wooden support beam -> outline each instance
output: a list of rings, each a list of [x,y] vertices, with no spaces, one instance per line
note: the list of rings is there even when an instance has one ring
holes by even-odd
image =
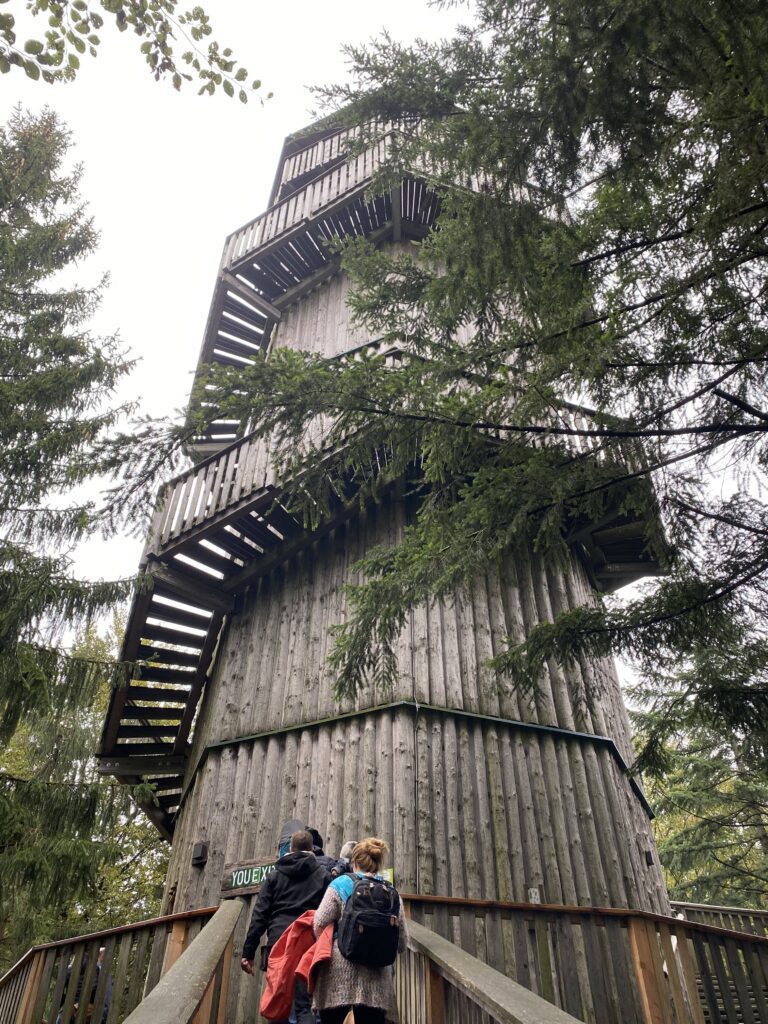
[[[180,722],[183,712],[183,708],[157,708],[133,706],[127,705],[124,710],[123,715],[123,721],[130,720],[151,721],[166,721],[178,724]]]
[[[174,749],[180,753],[184,748],[190,732],[200,697],[207,679],[208,670],[220,633],[224,618],[223,613],[217,613],[212,620],[200,658],[199,667],[185,708],[184,713],[174,744]]]
[[[141,629],[141,638],[145,640],[153,640],[198,649],[202,648],[204,641],[204,636],[196,635],[173,628],[161,623],[146,623]]]
[[[665,570],[661,568],[657,562],[651,560],[647,561],[638,560],[629,562],[607,562],[594,568],[594,572],[597,577],[613,578],[621,576],[627,576],[634,579],[640,576],[652,576],[665,574]]]
[[[286,290],[279,296],[275,298],[275,306],[281,310],[285,310],[305,295],[337,273],[340,265],[339,258],[333,258],[298,284]]]
[[[154,756],[140,756],[96,755],[98,773],[104,775],[140,775],[173,771],[183,774],[186,770],[188,761],[186,755],[176,754],[165,754]]]
[[[221,279],[224,286],[235,293],[270,319],[277,322],[282,318],[280,310],[254,289],[245,284],[231,272],[225,270],[221,274]]]
[[[149,725],[149,724],[131,722],[127,724],[121,723],[118,729],[118,739],[129,739],[133,738],[150,740],[154,738],[166,737],[173,737],[176,732],[176,724]],[[151,709],[144,709],[145,713],[145,719],[148,720],[151,715]]]
[[[195,677],[194,671],[162,667],[153,665],[140,665],[135,670],[134,680],[141,681],[176,684],[189,687],[193,684]]]
[[[194,653],[170,650],[151,643],[141,643],[138,657],[142,660],[166,665],[185,666],[193,669],[197,667],[199,655]]]
[[[184,704],[189,696],[189,689],[174,689],[163,687],[139,686],[129,685],[127,697],[129,701],[133,702],[138,700],[156,702],[166,702]]]

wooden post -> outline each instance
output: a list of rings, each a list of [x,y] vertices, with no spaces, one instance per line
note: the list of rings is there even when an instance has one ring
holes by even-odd
[[[442,1024],[445,1020],[445,1006],[444,979],[435,969],[432,964],[428,962],[427,985],[427,1024]]]
[[[628,930],[633,963],[643,1014],[644,1024],[669,1024],[666,993],[660,990],[648,928],[648,924],[644,919],[630,918],[628,922]]]
[[[234,934],[230,939],[225,949],[222,959],[222,975],[216,1024],[226,1024],[227,1006],[228,993],[230,972],[232,968],[232,958],[234,942]]]
[[[186,935],[186,921],[174,921],[167,944],[162,972],[164,975],[176,961],[183,951]]]
[[[42,952],[37,952],[34,957],[27,979],[16,1018],[16,1024],[31,1024],[31,1010],[36,1000],[37,988],[43,968],[44,956]]]
[[[214,973],[206,989],[197,1011],[189,1024],[209,1024],[216,978]]]

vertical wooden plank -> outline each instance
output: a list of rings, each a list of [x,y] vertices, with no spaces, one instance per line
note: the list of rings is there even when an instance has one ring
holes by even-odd
[[[553,969],[552,958],[550,950],[550,928],[557,925],[554,921],[545,921],[543,914],[537,913],[534,919],[534,926],[536,933],[537,965],[539,976],[539,994],[549,1002],[556,1002],[555,993],[555,973]]]
[[[691,953],[690,940],[689,934],[682,925],[676,927],[678,942],[677,953],[682,970],[690,1016],[694,1024],[705,1024],[705,1021],[696,979],[696,972]]]
[[[37,984],[37,994],[33,1005],[31,1017],[32,1024],[38,1024],[43,1018],[45,1009],[46,999],[58,951],[54,948],[46,951],[45,956],[45,963]]]
[[[614,946],[609,943],[607,930],[602,921],[598,922],[595,918],[580,918],[580,928],[585,951],[587,975],[594,1019],[611,1024],[635,1024],[636,1018],[634,1014],[634,998],[628,991],[625,999],[619,998],[618,985],[614,985],[612,975],[615,962],[624,960],[625,948],[623,941]]]
[[[718,1021],[719,1013],[718,998],[713,983],[713,972],[707,957],[707,947],[698,931],[691,932],[691,938],[696,957],[698,968],[698,973],[702,981],[703,991],[707,1004],[711,1020]]]
[[[164,923],[154,926],[152,947],[143,996],[146,996],[158,982],[162,974],[167,942],[169,934],[169,926]]]
[[[209,1024],[211,1015],[216,976],[215,971],[204,993],[198,1009],[189,1024]]]
[[[107,997],[111,995],[114,953],[116,945],[116,936],[112,935],[107,938],[104,949],[104,953],[93,1005],[92,1024],[101,1024]]]
[[[666,974],[668,978],[676,1017],[678,1022],[683,1022],[687,1019],[688,1013],[679,971],[680,965],[672,943],[672,934],[668,925],[658,922],[657,927],[663,951]]]
[[[63,999],[67,976],[71,947],[65,946],[58,949],[59,957],[56,981],[51,1000],[49,1016],[53,1016],[54,1020],[58,1012]]]
[[[750,985],[755,1001],[755,1007],[760,1024],[768,1024],[768,1001],[766,997],[766,977],[763,971],[758,957],[756,944],[750,943],[744,943],[744,954]]]
[[[721,937],[709,934],[707,939],[724,1009],[726,1013],[726,1018],[729,1022],[738,1020],[736,1008],[731,990],[729,974],[727,966],[723,961],[724,948]]]
[[[734,939],[725,937],[724,942],[724,949],[727,971],[733,981],[739,1001],[739,1009],[744,1024],[756,1024],[757,1019],[754,1014],[750,996],[750,983],[741,954],[742,950],[741,944],[737,944]]]
[[[218,1010],[216,1018],[216,1024],[226,1024],[227,1005],[230,979],[230,974],[233,968],[233,958],[234,934],[230,939],[225,949],[222,960],[222,970],[221,987],[219,995]]]
[[[132,960],[131,974],[124,1011],[125,1015],[130,1013],[140,1001],[146,975],[146,968],[147,950],[151,932],[149,928],[144,928],[139,931]]]
[[[31,965],[27,975],[26,981],[16,1017],[17,1024],[32,1024],[32,1009],[36,1002],[38,987],[44,969],[45,957],[43,951],[37,951],[33,956]]]
[[[632,917],[628,923],[628,933],[637,983],[643,1010],[644,1024],[669,1024],[669,1016],[666,1010],[666,992],[660,991],[654,959],[645,920]]]
[[[112,996],[109,1011],[107,1024],[116,1024],[124,1016],[121,1012],[124,999],[133,942],[133,936],[131,932],[120,935],[120,946],[115,974],[113,979]]]
[[[90,1004],[90,997],[94,987],[99,949],[99,941],[97,940],[89,943],[85,948],[84,955],[86,959],[82,982],[79,986],[80,991],[77,997],[78,1007],[75,1017],[75,1024],[85,1024]]]
[[[74,954],[68,976],[63,1007],[61,1013],[62,1021],[68,1023],[72,1015],[78,987],[85,948],[84,943],[77,943],[74,947]]]

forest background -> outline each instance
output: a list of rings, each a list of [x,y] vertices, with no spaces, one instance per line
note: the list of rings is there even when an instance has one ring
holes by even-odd
[[[114,440],[117,419],[105,410],[105,399],[127,416],[152,411],[151,389],[163,398],[158,412],[167,414],[168,381],[175,378],[185,384],[172,400],[182,404],[189,379],[180,368],[192,368],[197,339],[203,325],[207,284],[195,288],[188,265],[183,283],[170,285],[161,258],[154,269],[149,264],[164,248],[157,238],[173,237],[180,248],[208,250],[206,272],[213,278],[213,261],[225,233],[262,207],[266,184],[253,200],[251,180],[239,190],[230,181],[231,161],[225,163],[216,140],[222,138],[222,124],[205,132],[198,124],[186,133],[213,152],[214,170],[191,190],[186,219],[196,240],[185,245],[183,229],[172,227],[167,216],[172,190],[195,171],[176,171],[171,183],[161,187],[154,174],[148,184],[147,161],[157,153],[157,143],[143,146],[133,188],[124,181],[115,187],[115,156],[100,171],[122,206],[129,193],[138,196],[139,238],[131,244],[129,228],[116,232],[134,265],[120,287],[144,295],[150,315],[138,330],[147,333],[154,348],[163,347],[173,371],[151,367],[140,410],[129,409],[120,378],[133,368],[120,342],[105,328],[102,334],[90,334],[90,324],[102,330],[104,312],[96,314],[102,287],[79,288],[69,266],[95,251],[96,238],[78,194],[88,199],[88,181],[82,186],[64,153],[68,144],[56,120],[50,115],[26,119],[22,115],[4,132],[5,168],[20,167],[23,174],[30,158],[9,159],[34,149],[39,177],[33,191],[12,174],[4,172],[2,230],[6,241],[2,283],[13,298],[4,304],[2,401],[12,413],[4,422],[2,519],[4,609],[0,624],[5,643],[0,655],[0,708],[6,746],[0,761],[0,941],[4,966],[33,942],[147,916],[157,908],[163,877],[163,845],[118,789],[96,778],[87,754],[93,750],[110,687],[118,678],[113,657],[119,635],[119,618],[106,635],[99,635],[91,621],[116,606],[130,585],[95,585],[75,581],[67,553],[104,527],[123,529],[126,524],[101,512],[99,501],[77,491],[77,499],[58,511],[52,499],[100,471],[108,473],[124,462],[126,439]],[[513,83],[500,81],[513,56],[519,67],[535,68],[551,88],[546,100],[561,98],[575,50],[598,38],[611,40],[607,51],[598,47],[593,56],[610,52],[611,61],[595,60],[590,72],[602,77],[590,108],[578,91],[573,104],[564,106],[548,144],[554,152],[579,119],[601,118],[616,135],[601,139],[598,132],[594,144],[634,159],[636,146],[652,154],[657,132],[669,136],[677,127],[666,120],[670,106],[655,108],[648,96],[664,93],[679,105],[679,123],[690,123],[701,113],[701,81],[652,82],[652,74],[632,78],[637,67],[663,66],[664,30],[639,2],[625,18],[598,10],[582,25],[574,4],[480,4],[469,16],[474,28],[442,44],[419,43],[412,53],[388,39],[351,53],[353,90],[331,93],[330,101],[380,116],[411,114],[456,125],[455,132],[426,138],[456,181],[501,159],[514,171],[514,186],[519,187],[519,164],[510,159],[492,115],[512,116]],[[719,598],[711,602],[724,608],[715,638],[725,643],[712,643],[711,619],[687,624],[655,664],[640,647],[634,652],[640,673],[635,677],[633,696],[663,859],[675,898],[763,906],[768,892],[766,802],[767,799],[763,734],[750,716],[764,694],[762,637],[754,634],[752,616],[760,606],[754,588],[737,609]],[[706,63],[707,84],[721,106],[722,116],[736,81],[737,97],[748,98],[728,115],[741,132],[733,132],[739,145],[750,137],[749,150],[740,153],[752,176],[739,183],[742,190],[738,211],[729,207],[730,196],[716,194],[708,212],[727,221],[746,206],[755,207],[740,215],[749,232],[752,265],[758,264],[748,287],[758,295],[740,349],[733,335],[715,339],[708,365],[720,365],[729,343],[737,348],[740,364],[760,364],[760,261],[763,260],[760,188],[766,184],[760,132],[765,132],[766,82],[757,53],[767,17],[759,9],[745,4],[727,18],[715,3],[713,14],[716,39],[736,42],[724,72]],[[202,78],[202,86],[218,93],[213,101],[239,107],[238,92],[245,83],[251,100],[248,118],[223,130],[243,144],[239,161],[248,180],[257,164],[270,176],[275,163],[278,136],[307,120],[290,108],[259,106],[259,97],[273,87],[252,89],[254,79],[225,53],[223,44],[213,55],[212,77]],[[513,266],[519,271],[520,249],[540,270],[542,256],[541,220],[529,215],[527,233],[493,239],[497,264],[470,282],[460,311],[449,311],[457,322],[479,300],[482,314],[499,329],[500,319],[491,302],[477,299],[481,295],[494,297],[496,287]],[[175,5],[149,5],[161,20],[143,26],[144,55],[169,82],[139,84],[141,54],[131,54],[123,80],[132,84],[118,100],[144,132],[148,114],[139,114],[135,102],[140,89],[169,90],[177,73],[189,70],[181,47],[170,53],[162,20]],[[422,387],[417,406],[413,404],[412,381],[395,382],[395,392],[382,391],[372,379],[364,382],[368,393],[407,400],[405,407],[453,434],[448,448],[454,480],[466,475],[474,423],[486,407],[447,407],[441,399],[425,410]],[[284,431],[289,448],[298,395],[324,371],[308,362],[305,366],[257,367],[250,381],[249,412],[264,410],[265,387],[276,402],[266,418]],[[77,85],[47,84],[39,79],[62,68],[79,79],[89,68],[88,53],[70,63],[68,53],[80,50],[65,36],[60,46],[54,37],[39,48],[33,43],[15,63],[10,61],[2,84],[23,77],[24,71],[55,108],[58,96]],[[656,250],[659,238],[670,243],[691,236],[682,212],[674,229],[668,224],[651,239],[646,222],[623,223],[626,197],[617,186],[600,209],[603,237],[613,232],[623,237],[612,248],[615,255]],[[762,509],[731,506],[713,511],[706,494],[692,493],[691,477],[706,476],[709,486],[726,462],[689,466],[672,491],[688,502],[688,520],[710,523],[712,514],[755,524],[751,540],[763,538]],[[452,214],[464,230],[463,251],[453,250],[457,268],[476,265],[480,242],[488,242],[489,212],[510,180],[462,206],[457,201]],[[738,456],[738,439],[745,434],[744,414],[760,423],[762,405],[755,411],[754,378],[745,377],[743,389],[719,399],[729,410],[725,425],[719,410],[704,409],[730,459]],[[620,330],[609,338],[589,334],[584,326],[594,327],[595,315],[584,316],[584,291],[569,292],[570,308],[582,318],[560,328],[571,346],[570,364],[581,362],[582,384],[596,373],[593,366],[585,366],[586,352],[592,360],[597,342],[604,353]],[[404,294],[383,295],[371,286],[372,273],[381,274],[374,253],[350,252],[347,263],[361,282],[361,317],[387,317]],[[514,18],[524,13],[563,20],[562,53],[541,63],[541,38],[521,32]],[[435,320],[435,274],[418,277],[412,267],[398,266],[413,311]],[[201,207],[211,204],[224,207],[220,180],[226,177],[225,193],[240,193],[246,208],[215,227],[216,235],[209,245],[198,223]],[[668,16],[675,34],[698,41],[713,31],[685,3],[674,4]],[[100,32],[85,4],[43,4],[49,17],[66,7],[75,20],[71,38],[85,38]],[[130,442],[137,442],[132,472],[150,469],[146,444],[163,428],[137,421]],[[257,119],[277,116],[278,133],[272,143],[274,159],[253,144]],[[688,348],[673,353],[678,366],[690,364],[690,347],[697,333],[711,333],[710,324],[674,324]],[[338,656],[342,673],[355,686],[355,667],[349,663],[359,637],[342,635]],[[647,198],[646,215],[665,187],[686,182],[691,163],[663,167],[675,180],[657,180],[658,194]],[[395,567],[401,584],[412,571],[436,591],[441,584],[423,566],[405,562]],[[351,408],[345,380],[334,381],[342,426],[362,410]],[[399,428],[385,409],[375,423],[369,446],[380,443],[382,430],[391,438]],[[434,37],[453,31],[455,12],[435,10]],[[709,133],[709,121],[696,139],[686,140],[692,152],[723,141]],[[554,638],[556,654],[572,656],[567,647],[574,644],[574,624]],[[82,399],[74,401],[61,375],[78,369]],[[670,565],[677,602],[692,580],[679,574],[680,563]],[[89,556],[76,563],[82,578],[102,558],[89,543]],[[366,664],[376,672],[376,636],[364,638]],[[438,397],[448,372],[456,372],[448,358],[434,377]],[[394,580],[391,564],[371,565],[372,577]],[[206,24],[195,15],[194,24],[204,51],[210,42]],[[115,321],[137,304],[118,294]],[[119,22],[120,12],[131,8],[104,3],[102,14]],[[727,289],[734,290],[725,273],[718,297],[721,323]],[[504,415],[522,415],[529,424],[537,410],[505,407]],[[663,506],[669,528],[676,539],[681,529],[668,505]],[[334,78],[323,53],[323,69],[311,76],[316,82]],[[544,381],[541,364],[533,368],[549,402],[551,381]],[[716,565],[707,580],[697,579],[696,586],[723,582]],[[542,348],[550,370],[563,350]],[[632,287],[642,289],[637,263],[628,271]],[[245,54],[255,70],[266,78],[258,55]],[[755,488],[747,483],[739,499],[752,503]],[[690,390],[690,375],[678,374],[675,386]],[[631,410],[637,423],[648,419],[650,410]],[[556,243],[574,246],[574,239],[543,239],[552,248]],[[614,262],[607,277],[627,272],[627,267]],[[415,28],[412,14],[404,12],[402,29]],[[305,417],[319,408],[311,400],[300,408]],[[9,40],[7,22],[0,22],[0,42]],[[404,590],[392,598],[393,622]],[[231,395],[231,382],[223,381],[222,403]],[[493,383],[498,363],[489,362],[488,383]],[[659,408],[654,409],[653,424],[663,430]],[[722,631],[726,619],[738,627],[727,635]],[[744,572],[744,565],[725,567],[727,574]],[[532,148],[543,140],[520,134]],[[33,236],[42,248],[30,259]],[[701,310],[690,306],[685,311],[692,321]],[[128,49],[128,40],[115,43],[117,53]],[[468,226],[474,228],[475,244],[467,243]],[[728,154],[739,167],[738,145]],[[633,623],[624,619],[625,636],[633,633]],[[701,397],[711,396],[713,375]],[[630,615],[621,603],[612,614]],[[732,652],[740,646],[742,657],[737,665]],[[127,509],[139,509],[144,492]],[[522,325],[503,325],[509,335]],[[751,463],[760,470],[759,451]],[[21,5],[3,4],[3,13]],[[75,621],[82,622],[79,632],[71,632]],[[39,110],[40,94],[35,92],[34,106]],[[741,701],[741,718],[732,709]],[[376,622],[364,627],[375,635]],[[759,198],[747,204],[755,188]],[[624,352],[623,371],[631,361]],[[129,36],[137,26],[126,23]]]

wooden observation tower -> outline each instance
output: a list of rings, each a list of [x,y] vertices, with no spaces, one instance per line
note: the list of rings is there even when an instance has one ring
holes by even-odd
[[[375,833],[389,840],[397,888],[409,894],[413,916],[512,978],[537,989],[532,962],[555,954],[556,940],[504,916],[508,904],[622,908],[670,914],[643,792],[626,771],[632,759],[628,720],[612,662],[596,660],[564,673],[553,663],[531,701],[497,694],[485,664],[508,634],[522,639],[535,624],[655,570],[643,540],[644,524],[619,514],[577,531],[566,568],[553,573],[535,556],[506,560],[466,592],[412,611],[398,642],[399,678],[392,693],[364,692],[355,703],[334,704],[328,664],[329,627],[346,617],[343,587],[351,565],[372,546],[395,538],[405,525],[406,507],[397,488],[365,511],[342,505],[311,533],[280,502],[289,481],[277,478],[265,442],[237,434],[237,423],[219,421],[200,442],[197,465],[165,487],[142,561],[154,584],[135,598],[127,627],[123,657],[139,665],[130,684],[112,695],[99,753],[101,769],[128,783],[148,782],[157,794],[146,810],[173,846],[164,911],[188,911],[218,903],[226,865],[272,859],[280,824],[293,816],[317,828],[334,854],[345,840]],[[332,358],[377,343],[350,324],[349,283],[325,242],[361,234],[388,248],[424,238],[439,215],[439,197],[414,176],[385,196],[369,198],[370,178],[386,155],[386,137],[360,155],[347,157],[350,130],[319,126],[286,139],[267,211],[229,236],[225,245],[199,361],[245,366],[255,353],[284,346],[311,349]],[[573,953],[574,971],[600,972],[611,955],[611,932],[605,929]]]

